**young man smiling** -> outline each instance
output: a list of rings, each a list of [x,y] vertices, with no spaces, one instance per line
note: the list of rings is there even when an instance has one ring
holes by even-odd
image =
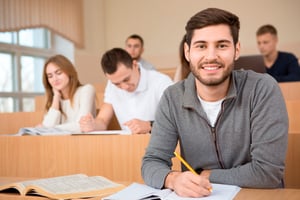
[[[237,185],[241,187],[266,188],[274,188],[282,186],[288,131],[288,118],[283,97],[276,81],[270,76],[266,74],[259,74],[252,71],[233,71],[234,61],[238,58],[240,51],[240,44],[238,39],[240,24],[237,16],[227,11],[215,8],[208,8],[196,14],[187,22],[186,29],[185,56],[190,64],[191,73],[185,80],[169,87],[162,97],[155,116],[156,122],[153,127],[150,141],[142,162],[142,175],[146,184],[156,188],[169,188],[175,191],[178,195],[186,197],[200,197],[210,195],[211,182],[216,183]],[[182,156],[198,174],[191,173],[183,164],[182,171],[171,171],[173,153],[179,141]]]

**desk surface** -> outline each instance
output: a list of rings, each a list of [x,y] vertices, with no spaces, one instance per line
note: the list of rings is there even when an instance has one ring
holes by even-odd
[[[278,189],[270,190],[250,189],[242,189],[237,195],[234,199],[235,200],[265,200],[269,199],[276,200],[299,200],[300,198],[300,190],[298,189]],[[44,200],[49,199],[44,197],[30,196],[22,196],[15,194],[0,193],[0,200]],[[89,200],[101,200],[101,197],[96,197],[94,198],[89,198]]]
[[[241,189],[241,190],[234,199],[235,200],[264,200],[268,199],[277,200],[299,200],[300,198],[300,189]],[[36,196],[21,196],[17,194],[7,193],[0,193],[0,200],[44,200],[48,199],[48,198]],[[29,179],[27,178],[18,178],[0,177],[0,183],[3,183]],[[89,200],[101,200],[101,197],[96,197],[94,198],[89,198]]]
[[[300,196],[300,190],[298,189],[283,189],[269,190],[249,189],[242,189],[237,195],[234,199],[235,200],[264,200],[268,199],[277,200],[286,200],[284,199],[291,200],[299,200]],[[10,194],[0,193],[0,200],[45,200],[49,198],[31,196],[21,196],[13,194]],[[89,200],[101,200],[101,197],[96,197],[94,198],[89,198]]]

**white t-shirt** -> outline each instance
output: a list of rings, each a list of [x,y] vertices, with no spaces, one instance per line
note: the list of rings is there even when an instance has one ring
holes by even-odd
[[[211,102],[205,101],[198,96],[199,99],[201,104],[202,104],[204,111],[205,111],[208,118],[212,127],[214,127],[219,113],[221,109],[221,105],[224,99],[219,100],[214,102]]]
[[[119,88],[113,84],[109,80],[105,90],[104,98],[104,102],[112,105],[116,116],[122,129],[126,129],[123,124],[128,121],[134,119],[138,119],[146,121],[153,121],[155,116],[156,109],[160,99],[165,89],[169,86],[173,84],[173,82],[170,77],[154,70],[146,70],[142,67],[138,67],[140,68],[140,80],[136,89],[134,92],[128,92],[125,90]]]
[[[74,95],[73,107],[70,100],[61,100],[60,105],[62,109],[65,114],[65,116],[58,110],[51,108],[48,111],[45,115],[43,121],[43,126],[48,127],[52,127],[60,129],[78,133],[81,131],[79,121],[81,117],[90,113],[95,116],[96,109],[95,106],[95,89],[91,84],[87,84],[83,86],[81,86],[77,89]]]

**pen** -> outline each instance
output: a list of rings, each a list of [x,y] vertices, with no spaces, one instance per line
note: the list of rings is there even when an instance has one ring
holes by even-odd
[[[192,167],[178,154],[175,152],[174,151],[174,155],[184,164],[187,169],[193,173],[193,174],[198,175]],[[209,191],[212,192],[212,188],[208,188]]]

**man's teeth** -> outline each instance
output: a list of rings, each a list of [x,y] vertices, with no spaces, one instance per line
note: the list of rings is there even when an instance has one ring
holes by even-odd
[[[219,68],[217,67],[204,67],[204,69],[209,70],[217,70]]]

